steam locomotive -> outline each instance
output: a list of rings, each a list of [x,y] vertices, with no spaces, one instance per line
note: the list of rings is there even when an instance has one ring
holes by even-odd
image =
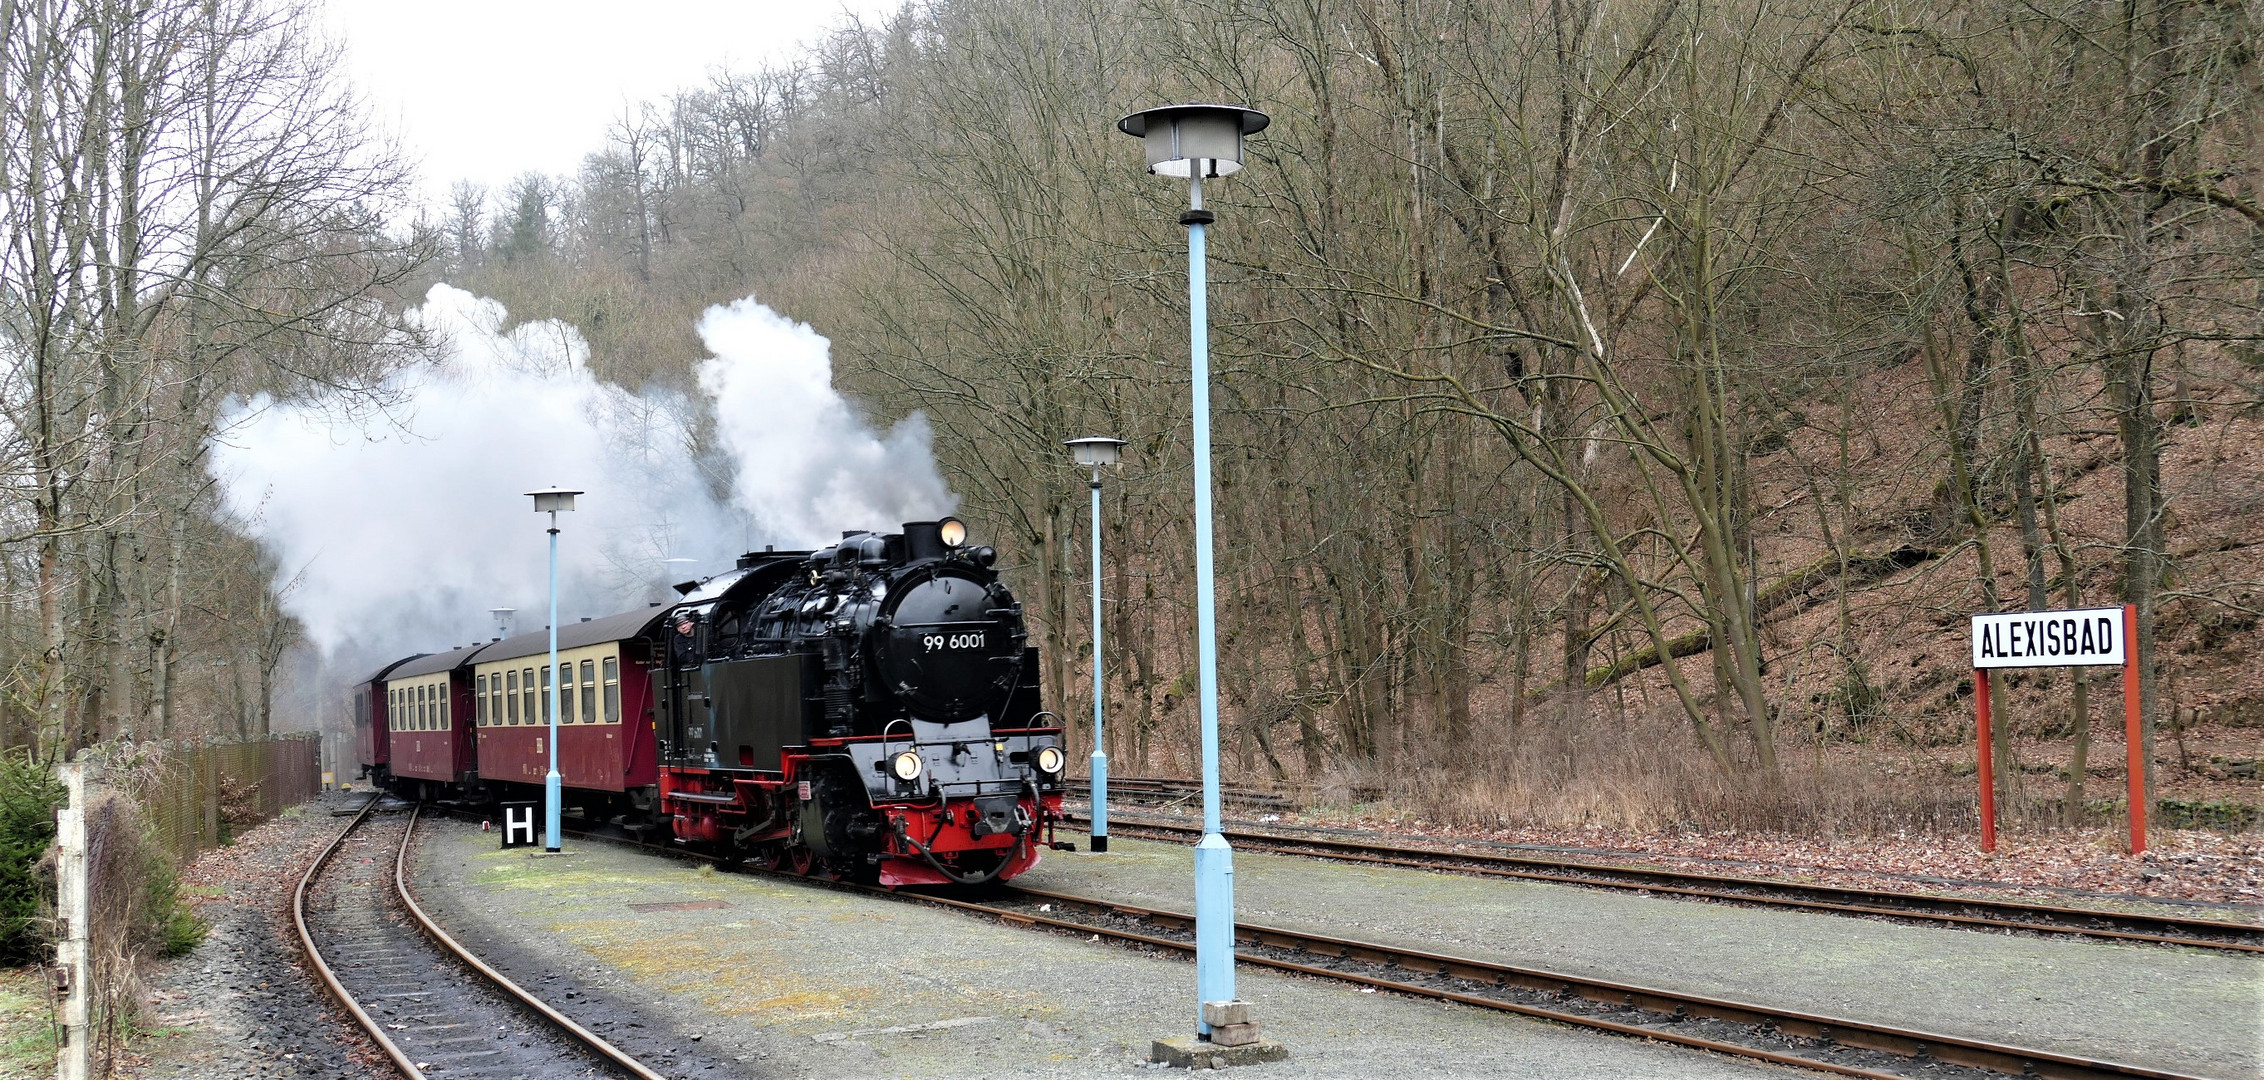
[[[995,550],[969,544],[963,522],[907,522],[900,533],[851,532],[821,550],[749,553],[723,574],[680,585],[674,604],[560,627],[560,664],[550,668],[546,630],[396,662],[356,687],[354,708],[365,774],[399,794],[483,802],[540,797],[554,682],[561,702],[557,752],[569,806],[634,827],[664,828],[675,840],[771,867],[896,886],[970,884],[1015,877],[1054,846],[1067,761],[1058,720],[1040,706],[1037,660],[1017,600],[994,571]]]

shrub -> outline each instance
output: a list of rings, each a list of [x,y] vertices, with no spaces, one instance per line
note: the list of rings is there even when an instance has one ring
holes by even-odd
[[[183,900],[179,892],[178,878],[168,858],[152,846],[150,851],[151,869],[146,907],[148,924],[146,931],[150,945],[158,955],[169,958],[181,956],[195,949],[204,939],[210,929],[191,905]]]
[[[45,937],[37,917],[45,892],[40,864],[55,836],[55,813],[65,800],[65,791],[52,769],[21,748],[0,753],[0,964],[14,965],[42,960]]]

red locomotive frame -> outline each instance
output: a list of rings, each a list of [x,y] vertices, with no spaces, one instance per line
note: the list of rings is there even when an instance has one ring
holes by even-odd
[[[801,788],[813,756],[826,751],[839,751],[855,743],[882,743],[880,736],[813,740],[808,747],[789,748],[782,756],[782,771],[748,771],[671,766],[659,771],[661,805],[677,840],[747,850],[765,867],[805,875],[825,870],[808,846],[796,841],[794,821],[771,809],[805,802],[812,796]],[[889,886],[958,884],[959,880],[932,865],[928,853],[949,855],[1015,849],[995,875],[1001,880],[1018,875],[1038,863],[1042,848],[1055,846],[1055,828],[1063,820],[1061,792],[1052,790],[1024,800],[1034,827],[1020,836],[1002,833],[975,836],[972,818],[960,815],[973,803],[969,796],[875,802],[873,807],[884,816],[885,857],[879,868],[879,884]],[[993,730],[995,738],[1060,734],[1059,727]],[[773,827],[736,839],[737,831],[776,818],[784,819]]]

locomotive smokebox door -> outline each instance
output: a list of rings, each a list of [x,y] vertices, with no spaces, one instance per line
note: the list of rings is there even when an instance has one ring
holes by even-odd
[[[506,802],[499,804],[502,815],[502,849],[535,845],[538,841],[536,822],[538,802]]]

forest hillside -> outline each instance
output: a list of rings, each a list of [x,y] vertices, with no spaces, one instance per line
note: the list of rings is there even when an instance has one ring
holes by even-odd
[[[1822,831],[1971,828],[1973,716],[1965,621],[1975,611],[2132,604],[2138,609],[2146,754],[2177,821],[2253,824],[2263,727],[2264,203],[2256,163],[2260,78],[2251,8],[2196,0],[1878,3],[1379,3],[1368,0],[933,0],[830,35],[793,64],[695,74],[677,94],[631,107],[577,174],[458,189],[393,260],[352,262],[378,312],[400,311],[441,280],[582,332],[599,377],[628,388],[690,389],[704,352],[692,329],[705,307],[751,295],[832,339],[835,382],[883,421],[922,414],[964,517],[996,545],[1034,621],[1049,699],[1080,727],[1090,710],[1084,480],[1061,441],[1098,432],[1131,440],[1104,489],[1109,748],[1121,772],[1185,772],[1194,737],[1184,186],[1146,175],[1117,117],[1165,101],[1231,101],[1272,115],[1242,174],[1209,185],[1224,709],[1239,772],[1475,823],[1711,824]],[[2120,676],[2046,671],[1999,680],[2000,762],[2014,817],[2038,828],[2112,816],[2123,786]],[[109,573],[101,529],[17,550],[11,572],[117,598],[112,621],[162,620],[166,593]],[[76,697],[86,731],[115,730],[147,651],[94,644]],[[13,609],[19,671],[46,625],[29,606]],[[232,550],[217,566],[272,581],[257,552]],[[681,455],[712,462],[713,440],[697,431]]]

